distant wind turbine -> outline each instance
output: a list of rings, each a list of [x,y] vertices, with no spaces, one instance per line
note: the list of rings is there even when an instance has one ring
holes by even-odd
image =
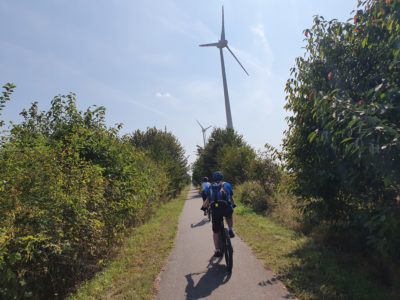
[[[247,75],[249,75],[245,68],[243,66],[235,55],[228,46],[228,42],[225,38],[224,21],[224,9],[222,5],[222,26],[221,37],[219,41],[215,43],[204,44],[198,45],[201,47],[209,47],[214,46],[220,49],[220,54],[222,72],[225,103],[227,123],[227,128],[233,129],[233,126],[230,106],[228,90],[226,76],[224,60],[223,53],[223,48],[227,48],[232,55],[242,68]]]
[[[205,139],[205,134],[206,130],[207,130],[212,126],[209,126],[206,128],[203,127],[198,120],[196,120],[200,127],[201,127],[203,135],[203,139],[204,147],[205,149],[206,137]]]

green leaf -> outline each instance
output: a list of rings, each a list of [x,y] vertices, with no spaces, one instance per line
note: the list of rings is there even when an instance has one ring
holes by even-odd
[[[358,118],[354,118],[349,122],[348,127],[351,128],[360,120]]]
[[[344,139],[339,143],[341,144],[349,142],[353,140],[354,138],[353,137],[349,137]]]
[[[314,141],[317,136],[317,132],[314,131],[312,132],[308,135],[308,141],[311,143]]]
[[[368,42],[368,37],[367,37],[365,38],[364,38],[361,44],[362,48],[365,48]]]

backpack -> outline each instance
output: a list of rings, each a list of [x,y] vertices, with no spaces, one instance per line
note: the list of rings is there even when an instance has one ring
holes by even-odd
[[[210,203],[217,202],[223,200],[228,201],[226,193],[224,189],[224,183],[222,182],[218,182],[220,183],[212,183],[210,187],[211,199]]]

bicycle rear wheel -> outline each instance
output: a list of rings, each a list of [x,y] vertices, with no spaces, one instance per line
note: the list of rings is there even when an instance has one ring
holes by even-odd
[[[225,235],[225,229],[226,228],[222,227],[219,234],[219,238],[220,250],[223,255],[225,255],[226,248]]]
[[[233,272],[232,271],[233,265],[233,249],[231,241],[229,237],[229,234],[227,229],[224,229],[225,233],[224,253],[226,265],[229,273]]]

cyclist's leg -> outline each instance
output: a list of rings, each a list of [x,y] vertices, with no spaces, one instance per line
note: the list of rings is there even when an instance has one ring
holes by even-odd
[[[227,206],[229,207],[226,207],[224,214],[228,226],[229,234],[231,238],[235,236],[235,235],[233,231],[233,209],[231,205]]]
[[[203,197],[203,202],[201,210],[203,210],[204,214],[205,217],[207,214],[207,207],[206,203],[207,197]]]
[[[205,191],[201,192],[201,196],[202,196],[203,203],[200,209],[204,211],[204,212],[206,211],[205,202],[207,200],[207,196],[205,192],[203,192]]]

